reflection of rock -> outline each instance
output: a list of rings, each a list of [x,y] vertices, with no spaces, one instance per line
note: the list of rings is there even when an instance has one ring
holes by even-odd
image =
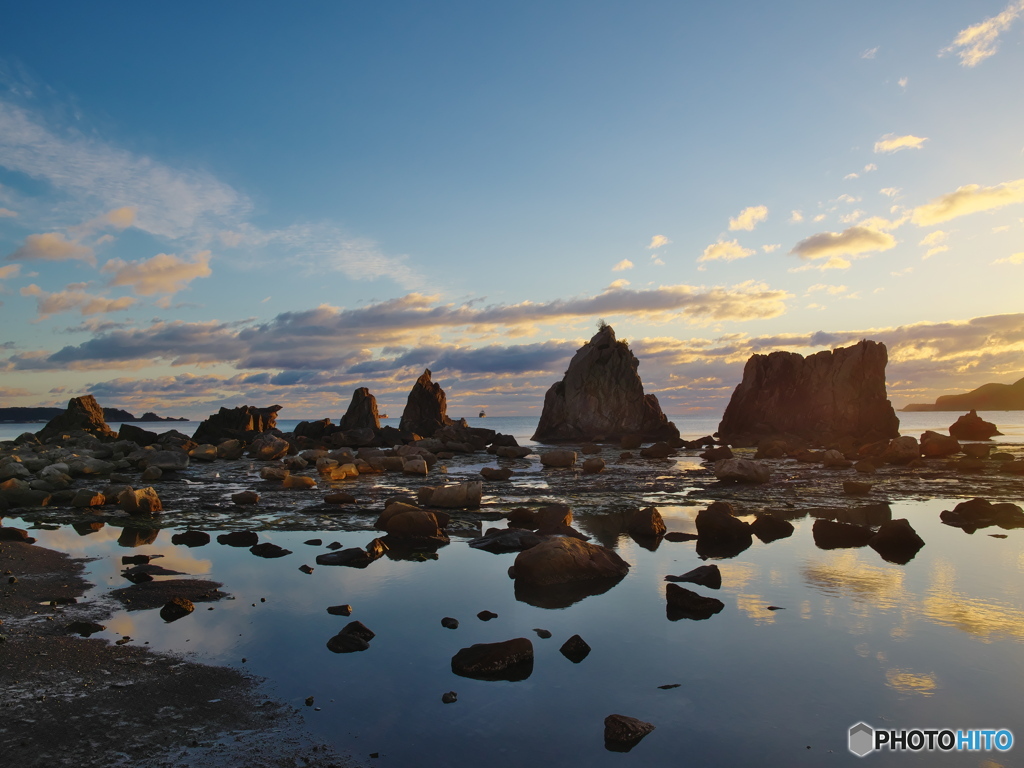
[[[734,557],[749,547],[752,542],[751,526],[733,516],[731,505],[725,502],[715,502],[706,509],[699,512],[695,520],[698,535],[697,554],[705,558],[709,557],[722,558]]]
[[[644,737],[655,729],[654,725],[628,716],[613,714],[605,718],[604,725],[605,746],[607,750],[618,752],[628,752],[640,742]]]
[[[964,528],[968,533],[976,529],[997,525],[1006,529],[1024,527],[1024,512],[1019,506],[1007,502],[994,504],[983,498],[975,498],[956,505],[952,511],[948,510],[942,512],[939,517],[945,524]]]
[[[603,594],[617,585],[622,579],[617,577],[574,581],[557,584],[540,586],[528,584],[516,579],[514,590],[516,600],[542,609],[555,610],[567,608],[589,597]]]
[[[44,441],[52,437],[62,434],[75,431],[83,431],[98,437],[114,438],[116,435],[107,424],[104,418],[103,410],[98,404],[93,395],[86,395],[70,399],[66,411],[55,417],[42,428],[37,434],[38,440]]]
[[[644,441],[666,440],[678,436],[678,431],[662,412],[656,396],[644,394],[643,386],[637,371],[639,363],[625,342],[616,340],[614,329],[603,324],[596,335],[575,353],[562,380],[553,384],[546,394],[542,413],[533,440],[546,443],[615,441],[629,435]]]
[[[812,533],[815,545],[821,549],[851,548],[866,546],[874,534],[870,529],[861,526],[821,519],[817,519],[812,526]]]
[[[821,352],[805,357],[795,353],[778,351],[767,355],[754,354],[746,364],[741,382],[734,392],[719,427],[721,441],[735,445],[757,445],[762,438],[786,434],[817,442],[827,443],[846,438],[859,442],[897,437],[899,421],[887,398],[885,386],[886,348],[884,344],[866,340],[850,347]]]
[[[124,527],[118,539],[118,545],[122,547],[131,548],[150,545],[155,542],[161,529],[155,528]]]
[[[579,539],[557,537],[545,541],[520,553],[510,571],[519,585],[545,586],[569,582],[602,579],[621,579],[629,571],[629,565],[613,550],[586,542]]]
[[[680,576],[666,576],[665,580],[671,582],[688,582],[714,589],[719,589],[722,583],[721,572],[717,565],[712,564],[700,566]]]
[[[417,380],[410,392],[399,426],[400,430],[411,432],[424,437],[430,437],[439,429],[454,423],[447,415],[446,397],[442,388],[431,380],[431,370],[425,369],[424,373]]]
[[[566,658],[576,664],[580,663],[588,656],[592,649],[582,638],[578,633],[571,637],[560,647],[559,651]]]
[[[527,679],[532,672],[534,659],[532,642],[527,638],[521,637],[498,643],[475,644],[457,652],[451,661],[452,672],[460,676],[481,680],[496,680],[517,681]]]
[[[955,423],[949,427],[950,436],[959,440],[985,440],[1001,434],[993,423],[985,421],[978,416],[976,410],[971,410],[970,412],[959,417]]]
[[[358,621],[353,621],[348,624],[336,635],[326,642],[328,649],[335,653],[346,653],[366,650],[369,646],[369,641],[375,637],[375,633]]]
[[[905,564],[912,559],[925,543],[906,519],[898,519],[885,522],[867,543],[887,561],[899,564]]]
[[[718,613],[724,608],[724,603],[716,598],[704,597],[696,593],[672,583],[666,584],[667,616],[670,621],[675,621],[680,619],[705,620]]]

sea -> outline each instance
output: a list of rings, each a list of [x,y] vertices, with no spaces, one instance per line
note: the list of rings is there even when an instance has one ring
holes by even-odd
[[[170,624],[153,611],[118,610],[98,637],[131,642],[216,665],[229,665],[266,679],[266,692],[297,707],[315,736],[367,766],[517,768],[530,764],[603,768],[709,766],[942,766],[1000,768],[1021,765],[1024,743],[1002,750],[896,752],[882,749],[860,759],[848,750],[848,731],[858,723],[891,730],[1006,730],[1024,740],[1020,699],[1024,668],[1024,529],[983,528],[972,533],[940,523],[939,514],[960,501],[956,477],[937,474],[934,498],[891,496],[892,518],[907,518],[927,544],[905,565],[886,561],[870,548],[820,550],[812,537],[813,518],[791,514],[794,535],[766,544],[758,540],[735,557],[704,561],[691,542],[650,544],[614,533],[570,491],[553,500],[538,483],[536,502],[558,500],[574,506],[576,528],[617,551],[632,568],[615,587],[568,604],[544,605],[518,594],[507,572],[517,556],[472,549],[464,532],[431,557],[378,560],[365,569],[317,566],[314,559],[330,542],[360,548],[381,534],[368,529],[380,507],[369,503],[356,510],[229,508],[206,525],[215,541],[191,550],[170,540],[185,525],[169,525],[144,536],[128,536],[121,520],[74,525],[58,515],[7,519],[4,524],[30,528],[40,544],[84,558],[94,597],[124,585],[122,555],[155,555],[154,563],[193,577],[216,580],[231,596]],[[525,636],[535,648],[532,674],[516,682],[459,677],[450,660],[461,648]],[[722,611],[704,620],[679,619],[666,611],[666,579],[710,562],[721,568],[721,588],[681,585],[723,603]],[[627,754],[605,748],[603,719],[613,713],[651,722],[656,728]],[[293,554],[270,560],[215,542],[219,528],[249,527]],[[709,501],[696,493],[659,507],[670,531],[694,532],[694,517]],[[325,642],[353,619],[375,632],[368,651],[334,654]],[[1004,433],[997,444],[1019,455],[1024,438],[1024,411],[980,413]],[[607,497],[638,506],[644,502],[612,462],[599,481],[580,474],[578,483],[607,482]],[[900,413],[902,434],[946,430],[959,413]],[[512,435],[528,446],[536,422],[514,416],[467,420]],[[672,418],[687,439],[714,433],[718,418],[685,415]],[[468,479],[486,461],[478,456],[446,467],[449,480]],[[222,481],[215,464],[175,482],[189,488]],[[568,659],[559,649],[576,634],[592,649],[583,660]],[[1024,478],[1007,475],[1003,499],[1024,504]],[[257,465],[240,482],[224,483],[222,495],[259,484]],[[376,478],[366,476],[348,486],[357,497],[369,498]],[[1,425],[0,438],[10,438],[41,425]],[[143,425],[191,434],[197,422]],[[543,475],[534,458],[515,465],[534,479]],[[788,513],[801,507],[801,482],[793,481]],[[362,530],[338,530],[345,516],[368,521]],[[351,604],[350,618],[327,614],[327,606]],[[505,525],[492,511],[478,528]],[[459,620],[455,630],[440,625],[445,616]],[[442,695],[452,690],[458,701],[443,704]],[[485,610],[498,615],[486,622],[477,616]],[[665,477],[684,470],[668,463]],[[278,420],[285,431],[297,422]]]

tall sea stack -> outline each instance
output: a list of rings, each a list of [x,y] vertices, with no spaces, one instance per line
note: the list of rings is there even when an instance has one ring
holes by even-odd
[[[365,386],[355,390],[347,410],[340,422],[340,429],[344,431],[363,428],[380,429],[379,415],[375,398]]]
[[[756,445],[765,437],[792,436],[814,443],[828,444],[847,439],[862,443],[899,436],[899,421],[887,397],[885,384],[886,348],[882,343],[863,340],[850,347],[821,352],[805,357],[796,353],[778,351],[767,355],[755,354],[746,362],[742,380],[733,393],[718,430],[720,441],[737,446]]]
[[[116,437],[116,433],[112,431],[106,422],[103,411],[92,394],[70,399],[66,411],[55,417],[37,433],[38,438],[42,441],[59,434],[74,431],[83,431],[98,437]]]
[[[625,436],[639,436],[645,441],[667,440],[680,436],[675,425],[668,421],[654,395],[645,395],[642,382],[637,371],[639,362],[624,341],[617,341],[612,326],[602,325],[596,335],[576,352],[562,380],[553,384],[546,394],[543,411],[533,439],[545,443],[579,442],[617,440]]]
[[[442,388],[431,380],[431,370],[425,369],[424,373],[419,377],[410,392],[400,423],[400,430],[409,431],[424,437],[431,437],[436,430],[444,426],[449,426],[454,423],[447,415],[446,397]]]

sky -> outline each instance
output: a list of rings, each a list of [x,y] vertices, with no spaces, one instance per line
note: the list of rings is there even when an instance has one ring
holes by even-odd
[[[201,419],[222,406],[283,404],[282,418],[341,418],[355,388],[368,386],[384,412],[399,416],[412,383],[428,366],[447,393],[450,415],[539,415],[545,392],[604,320],[639,358],[641,378],[668,414],[721,414],[750,354],[787,350],[808,354],[874,338],[888,346],[887,388],[895,407],[1024,376],[1024,0],[833,3],[809,2],[691,4],[667,1],[309,2],[287,4],[252,1],[209,3],[8,3],[0,21],[0,406],[59,405],[90,392],[105,406]]]

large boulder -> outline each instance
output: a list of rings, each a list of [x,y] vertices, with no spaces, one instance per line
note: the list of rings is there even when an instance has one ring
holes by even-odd
[[[955,437],[947,436],[930,430],[923,433],[920,440],[920,446],[921,454],[926,457],[943,457],[956,454],[962,450],[959,442]]]
[[[446,397],[442,388],[431,380],[431,370],[425,369],[424,373],[418,378],[409,394],[407,402],[400,421],[399,429],[427,437],[433,436],[434,432],[443,427],[452,425],[454,423],[447,415]]]
[[[719,460],[713,464],[713,470],[716,478],[724,482],[731,482],[761,484],[769,482],[771,474],[769,468],[757,461],[739,458]]]
[[[222,407],[217,414],[213,414],[203,421],[196,430],[192,439],[199,444],[207,443],[216,444],[225,439],[236,439],[245,440],[251,438],[254,433],[261,433],[276,427],[276,416],[282,406],[278,405],[262,408],[247,405],[231,409]]]
[[[642,382],[637,371],[639,362],[624,341],[618,341],[611,326],[602,325],[596,335],[576,352],[562,380],[553,384],[546,394],[543,410],[533,440],[548,443],[618,440],[626,436],[638,437],[645,441],[668,440],[679,436],[677,428],[666,418],[655,395],[645,395]]]
[[[1003,434],[997,430],[995,423],[984,421],[974,409],[959,417],[955,423],[949,427],[949,432],[952,437],[961,440],[984,440]]]
[[[426,487],[419,489],[422,502],[431,506],[446,508],[462,508],[475,509],[480,507],[482,496],[482,481],[467,481],[462,483],[432,487]]]
[[[520,637],[502,642],[476,644],[458,651],[451,661],[451,669],[456,675],[483,680],[505,680],[514,681],[526,679],[532,672],[534,656],[532,642],[527,638]]]
[[[570,537],[554,537],[523,551],[517,557],[509,573],[519,582],[535,586],[544,586],[582,580],[605,579],[620,579],[628,573],[629,565],[613,550]]]
[[[376,399],[365,386],[355,390],[347,410],[340,422],[340,429],[344,431],[369,428],[375,430],[380,428],[380,422]]]
[[[114,438],[118,435],[107,425],[102,408],[92,394],[70,399],[66,411],[51,420],[36,434],[41,442],[60,434],[75,431],[83,431],[98,437]]]
[[[898,436],[899,421],[887,397],[885,385],[886,347],[881,343],[864,340],[850,347],[821,352],[805,357],[797,353],[778,351],[767,355],[755,354],[747,361],[741,382],[733,393],[718,429],[720,441],[734,445],[756,446],[761,439],[775,435],[794,435],[806,440],[825,443],[846,439],[865,442]]]

